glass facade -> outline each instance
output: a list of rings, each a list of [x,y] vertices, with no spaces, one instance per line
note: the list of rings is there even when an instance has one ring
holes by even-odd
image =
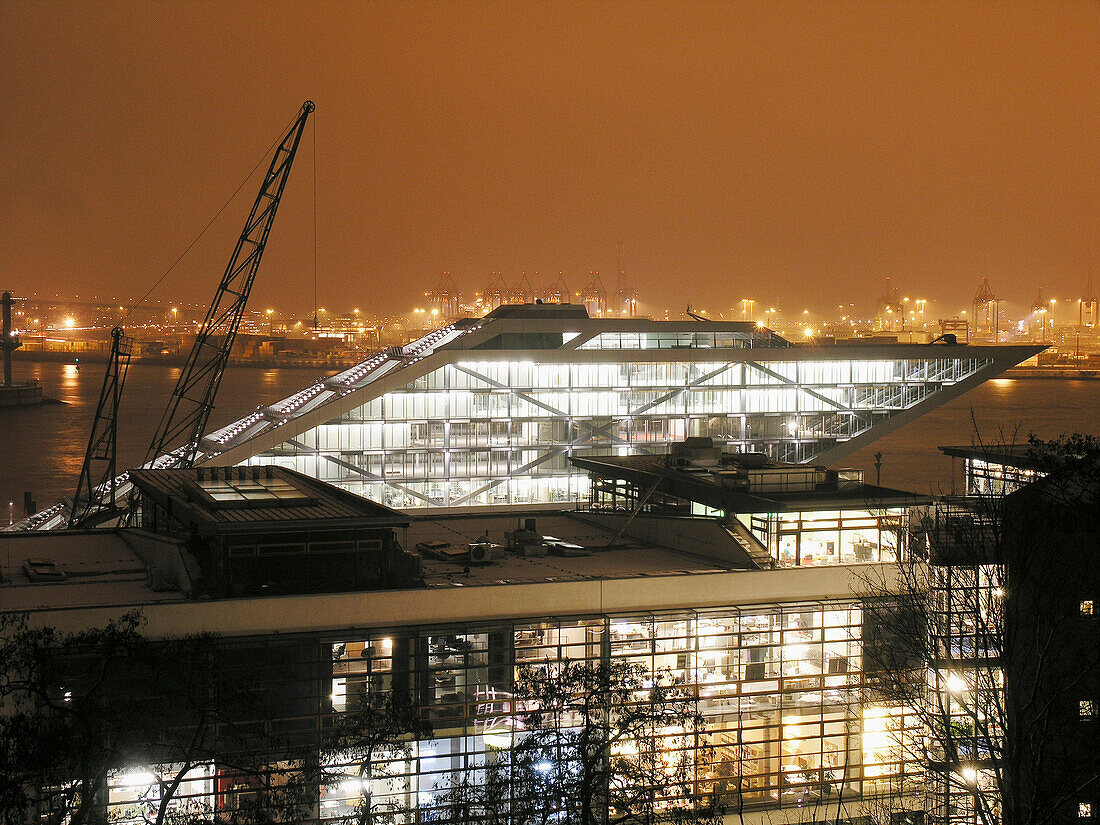
[[[997,462],[992,462],[977,458],[968,458],[965,463],[966,485],[966,496],[1002,496],[1007,495],[1041,477],[1042,473],[1032,469],[1020,468]]]
[[[447,821],[445,786],[459,775],[473,771],[526,735],[516,721],[513,686],[520,667],[550,668],[561,661],[631,662],[688,690],[705,722],[700,737],[675,744],[690,751],[697,787],[734,807],[797,809],[868,795],[899,792],[918,774],[915,720],[903,710],[866,703],[861,644],[863,612],[857,602],[834,601],[719,609],[427,627],[405,627],[270,643],[263,657],[268,669],[252,675],[271,680],[297,697],[279,725],[299,732],[322,729],[365,697],[397,692],[412,695],[432,729],[431,739],[410,742],[405,750],[364,767],[362,754],[322,753],[319,759],[326,769],[313,796],[316,817],[323,822],[349,816],[368,793],[373,805],[400,812],[397,822]],[[181,810],[230,809],[255,789],[255,777],[243,783],[226,766],[199,764],[189,771],[176,806]],[[138,822],[142,808],[158,801],[157,768],[133,768],[112,777],[108,797],[113,822]],[[297,769],[292,763],[272,762],[268,782],[277,784]],[[293,645],[298,670],[288,670],[276,647]]]
[[[1001,665],[1003,631],[1004,569],[997,565],[954,565],[931,567],[929,580],[935,662],[931,663],[928,675],[930,700],[929,763],[927,777],[928,821],[936,825],[976,825],[1000,818],[1000,769],[997,763],[1001,756],[1005,718],[1004,674]]]
[[[529,360],[470,360],[476,353],[439,352],[427,357],[450,361],[416,374],[413,366],[401,367],[410,380],[396,388],[370,394],[370,384],[360,391],[363,402],[319,425],[307,427],[272,448],[234,458],[238,464],[280,464],[396,508],[564,502],[582,498],[588,494],[588,477],[570,467],[569,456],[667,452],[670,444],[691,436],[706,436],[737,449],[763,451],[780,461],[807,462],[992,363],[992,358],[865,359],[857,360],[766,360],[770,350],[741,347],[740,352],[761,353],[756,360],[646,361],[626,349],[585,354],[600,361],[552,362]],[[233,434],[264,424],[258,413],[222,431]],[[319,397],[306,392],[299,401],[309,408]]]
[[[897,561],[899,547],[904,551],[909,512],[906,508],[897,507],[878,510],[858,509],[741,514],[736,516],[769,551],[777,567],[808,567]]]

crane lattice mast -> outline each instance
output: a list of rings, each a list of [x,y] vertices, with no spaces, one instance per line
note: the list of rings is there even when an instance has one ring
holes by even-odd
[[[189,467],[194,464],[255,277],[308,117],[314,110],[314,104],[308,100],[303,105],[297,118],[279,144],[213,301],[207,313],[152,442],[146,460],[146,465],[160,468]]]
[[[119,480],[116,474],[117,425],[119,404],[132,352],[133,340],[125,335],[121,327],[116,327],[111,331],[112,341],[104,381],[68,522],[69,529],[93,526],[119,513],[116,497]]]

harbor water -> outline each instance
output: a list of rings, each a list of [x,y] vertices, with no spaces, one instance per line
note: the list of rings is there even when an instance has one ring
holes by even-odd
[[[938,445],[972,444],[976,437],[988,442],[1025,439],[1030,431],[1045,439],[1076,431],[1100,435],[1100,380],[1028,379],[995,379],[864,447],[838,464],[865,469],[868,480],[875,480],[874,453],[882,452],[881,484],[919,492],[950,492],[952,463],[939,452]],[[65,403],[37,407],[0,410],[0,504],[16,519],[23,517],[23,491],[31,491],[40,509],[73,494],[103,378],[103,366],[21,361],[17,365],[19,380],[40,382],[45,395]],[[141,462],[180,372],[176,367],[135,364],[131,368],[120,413],[119,466],[125,468]],[[317,370],[232,367],[225,375],[210,426],[217,428],[260,405],[281,399],[320,376]]]

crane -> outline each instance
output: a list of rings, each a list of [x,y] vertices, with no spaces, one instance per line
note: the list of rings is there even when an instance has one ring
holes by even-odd
[[[133,340],[125,335],[121,327],[116,327],[111,331],[112,341],[104,381],[67,525],[70,530],[93,526],[118,514],[116,497],[122,479],[116,477],[117,420],[119,404],[132,352]],[[97,473],[96,466],[103,468]]]
[[[213,300],[208,310],[150,446],[144,466],[160,468],[189,467],[194,464],[260,262],[308,118],[315,108],[313,101],[305,101],[297,117],[278,145],[253,206]]]

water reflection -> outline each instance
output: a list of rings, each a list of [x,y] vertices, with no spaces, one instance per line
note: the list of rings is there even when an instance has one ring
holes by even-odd
[[[63,396],[61,400],[67,403],[72,403],[79,400],[80,382],[80,374],[79,367],[74,364],[63,364],[61,368],[60,385],[60,389]]]
[[[1010,397],[1015,389],[1017,382],[1015,379],[1007,378],[996,378],[987,382],[987,386],[992,394],[999,398],[1006,399]]]

